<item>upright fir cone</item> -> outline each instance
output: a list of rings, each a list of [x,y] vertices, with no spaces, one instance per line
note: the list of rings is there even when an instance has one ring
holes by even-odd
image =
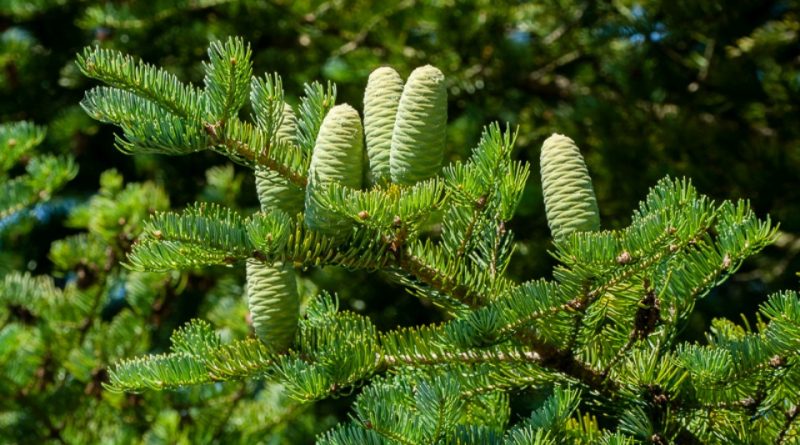
[[[334,106],[324,118],[315,143],[309,170],[309,184],[306,190],[305,211],[305,223],[311,229],[338,238],[344,238],[351,228],[352,222],[340,217],[323,206],[316,197],[316,187],[326,184],[336,183],[355,189],[360,189],[363,171],[363,128],[357,111],[347,104]]]
[[[594,231],[600,228],[599,211],[590,176],[581,153],[572,139],[561,134],[553,134],[542,145],[540,164],[543,192],[548,223],[554,239],[560,239],[576,231]]]
[[[282,352],[290,347],[294,339],[298,324],[299,312],[299,298],[297,290],[294,270],[291,266],[278,263],[267,265],[251,258],[246,264],[247,284],[246,288],[248,303],[256,335],[272,352]]]
[[[370,74],[365,91],[364,100],[364,127],[367,151],[369,162],[369,172],[372,183],[384,183],[390,181],[390,155],[393,131],[395,124],[398,107],[403,90],[403,81],[399,74],[391,67],[380,67]]]
[[[440,70],[429,65],[415,69],[411,74],[403,90],[398,107],[396,120],[392,134],[390,157],[390,171],[392,181],[398,184],[409,185],[432,177],[438,173],[442,164],[445,143],[447,116],[447,93],[445,85],[445,77]]]

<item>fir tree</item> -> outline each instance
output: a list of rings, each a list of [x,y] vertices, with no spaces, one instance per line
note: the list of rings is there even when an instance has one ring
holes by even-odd
[[[698,193],[689,180],[665,178],[652,188],[625,229],[599,231],[594,193],[560,197],[570,190],[592,192],[584,164],[572,141],[559,136],[544,143],[543,160],[557,149],[571,171],[551,178],[546,162],[542,166],[546,203],[569,198],[593,211],[574,214],[547,211],[554,237],[552,255],[558,260],[553,279],[516,283],[505,275],[513,249],[513,235],[507,225],[515,211],[528,175],[528,165],[511,159],[517,132],[492,123],[469,159],[432,172],[432,162],[444,141],[437,134],[445,112],[436,93],[406,94],[416,84],[409,78],[399,99],[389,156],[391,183],[362,187],[360,172],[372,157],[364,147],[356,111],[345,105],[334,106],[335,88],[312,84],[296,110],[298,125],[294,138],[278,136],[285,109],[278,75],[267,76],[268,94],[254,94],[248,45],[236,39],[210,45],[204,89],[184,84],[162,70],[113,51],[88,49],[78,58],[82,72],[109,85],[89,90],[82,105],[92,117],[121,126],[118,148],[130,153],[185,154],[202,150],[213,150],[254,169],[271,171],[276,180],[305,190],[305,212],[287,213],[274,205],[252,215],[201,203],[181,212],[156,213],[126,258],[134,271],[169,271],[202,265],[261,264],[276,276],[287,269],[333,265],[353,269],[380,270],[447,315],[446,322],[379,332],[367,317],[339,310],[336,297],[326,293],[310,297],[300,318],[284,303],[295,296],[288,286],[271,287],[269,304],[251,306],[253,319],[280,314],[282,321],[260,331],[260,339],[224,341],[207,322],[196,320],[174,333],[170,352],[120,361],[110,372],[109,391],[140,391],[254,378],[282,384],[291,400],[307,403],[360,391],[352,407],[351,420],[318,437],[319,443],[344,444],[379,443],[792,443],[797,437],[800,334],[800,300],[795,292],[775,293],[761,306],[759,323],[754,328],[716,320],[705,345],[681,343],[677,337],[697,301],[733,274],[744,260],[772,242],[777,232],[768,219],[756,218],[746,201],[717,203]],[[530,387],[546,395],[520,423],[510,416],[510,402],[528,396]],[[409,109],[425,109],[432,119],[418,122],[401,115]],[[249,92],[254,122],[239,119]],[[412,134],[424,143],[397,145],[399,134]],[[394,151],[402,152],[402,174],[395,175]],[[284,338],[297,330],[287,349]],[[248,274],[253,283],[266,277]]]

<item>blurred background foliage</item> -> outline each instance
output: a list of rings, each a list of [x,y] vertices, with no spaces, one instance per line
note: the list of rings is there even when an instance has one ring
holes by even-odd
[[[750,198],[755,210],[780,222],[782,233],[777,243],[701,304],[684,336],[699,340],[713,317],[751,313],[770,291],[798,287],[795,273],[800,267],[800,2],[796,0],[704,0],[550,0],[543,2],[490,0],[362,1],[158,0],[150,1],[42,0],[0,0],[0,121],[28,120],[49,127],[42,151],[74,156],[81,170],[44,215],[19,230],[1,223],[2,260],[36,274],[69,273],[53,261],[50,243],[86,229],[63,203],[80,210],[97,191],[102,173],[113,166],[127,181],[150,182],[177,209],[198,198],[253,209],[257,206],[252,173],[208,152],[185,157],[126,156],[113,149],[113,130],[89,119],[77,105],[89,84],[74,65],[74,55],[88,44],[125,51],[176,73],[181,79],[199,83],[208,42],[235,34],[252,43],[255,73],[280,72],[291,103],[307,81],[328,79],[338,83],[340,100],[360,109],[368,72],[381,65],[391,65],[406,77],[415,66],[433,63],[448,75],[449,103],[448,157],[452,160],[466,157],[486,124],[496,120],[519,126],[518,158],[530,161],[534,172],[512,227],[519,239],[512,272],[520,280],[550,275],[549,237],[537,172],[540,143],[554,131],[572,136],[582,149],[592,174],[605,228],[626,226],[633,208],[655,182],[666,174],[691,177],[699,190],[715,198]],[[396,287],[370,276],[333,269],[309,272],[306,294],[320,288],[338,292],[346,307],[369,314],[383,327],[437,320],[434,311],[418,310],[420,303]],[[177,305],[164,322],[151,320],[153,332],[143,350],[164,349],[169,330],[189,318],[208,313],[217,283],[241,286],[241,270],[198,272],[203,286],[176,298],[197,300]],[[116,246],[115,261],[123,258],[129,241],[103,240]],[[109,285],[103,305],[118,304]]]

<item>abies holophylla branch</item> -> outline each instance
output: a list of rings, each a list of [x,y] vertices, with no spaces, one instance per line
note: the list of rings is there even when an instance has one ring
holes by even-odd
[[[293,195],[287,196],[291,184],[265,171],[258,175],[257,185],[263,211],[282,210],[295,214],[304,208],[305,227],[339,241],[346,239],[353,228],[352,220],[327,207],[321,201],[319,189],[334,183],[352,190],[361,189],[365,158],[369,161],[370,178],[376,181],[384,180],[389,160],[395,160],[396,167],[387,170],[397,173],[391,178],[404,178],[412,184],[416,182],[413,178],[426,179],[438,173],[443,155],[446,117],[446,94],[443,75],[437,68],[427,66],[414,71],[408,84],[404,88],[399,75],[389,67],[379,68],[370,77],[365,96],[365,120],[368,130],[366,144],[369,156],[365,157],[364,133],[359,113],[347,104],[333,106],[322,119],[311,156],[304,206],[296,202]],[[248,264],[248,297],[256,333],[269,347],[281,352],[290,345],[297,326],[299,300],[290,266],[259,266],[258,262],[251,260]],[[282,121],[275,135],[290,143],[295,140],[296,118],[290,106],[284,105]],[[364,210],[357,214],[361,220],[368,211]]]
[[[110,371],[110,391],[136,391],[259,377],[281,383],[290,397],[303,403],[360,391],[353,402],[351,420],[318,437],[325,444],[432,443],[535,444],[572,443],[787,443],[798,435],[796,387],[800,387],[800,303],[794,291],[772,295],[760,309],[761,322],[753,331],[718,319],[706,345],[681,343],[677,339],[697,300],[731,276],[746,259],[773,241],[776,232],[770,221],[757,218],[746,201],[717,203],[698,193],[689,180],[664,179],[651,189],[624,230],[601,230],[598,207],[588,170],[573,140],[555,134],[542,146],[541,171],[545,207],[557,263],[552,280],[513,281],[506,273],[515,245],[509,225],[527,183],[529,165],[511,159],[517,134],[489,124],[469,159],[442,166],[446,123],[446,79],[436,67],[419,67],[405,80],[390,68],[378,68],[367,80],[363,121],[356,108],[337,104],[333,85],[310,84],[296,107],[287,107],[279,75],[253,78],[247,46],[235,39],[211,45],[205,89],[187,85],[159,69],[106,50],[87,50],[78,60],[83,72],[112,86],[91,90],[82,104],[93,117],[119,125],[124,132],[117,144],[127,152],[177,154],[210,149],[256,170],[262,211],[249,216],[208,204],[154,216],[126,260],[132,269],[157,271],[247,262],[248,297],[259,341],[248,338],[225,341],[206,323],[195,321],[181,330],[171,352],[122,361]],[[325,293],[307,300],[302,315],[293,269],[330,265],[382,272],[443,312],[446,322],[379,332],[368,317],[338,309],[337,300]],[[512,398],[532,406],[531,416],[521,421],[511,415]],[[239,119],[249,87],[253,121]],[[526,388],[548,396],[535,401]]]

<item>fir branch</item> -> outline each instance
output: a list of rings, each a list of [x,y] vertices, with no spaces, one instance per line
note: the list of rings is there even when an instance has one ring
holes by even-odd
[[[275,140],[279,129],[284,122],[284,109],[287,106],[284,101],[284,92],[281,77],[276,73],[272,75],[267,74],[262,78],[253,77],[251,81],[250,92],[250,99],[254,120],[257,124],[259,128],[265,132],[267,139],[271,142]]]
[[[207,135],[203,132],[201,120],[195,116],[181,117],[155,102],[142,97],[136,93],[116,88],[98,87],[86,92],[85,96],[81,103],[82,108],[92,117],[98,121],[117,124],[124,130],[124,138],[116,136],[116,147],[121,151],[128,154],[139,153],[161,153],[177,155],[191,153],[207,149],[210,143]]]
[[[477,308],[494,298],[511,287],[513,283],[507,278],[493,279],[489,270],[484,269],[464,258],[454,258],[449,255],[446,249],[429,241],[413,243],[405,248],[397,257],[395,264],[401,269],[417,278],[421,282],[454,299],[472,308]]]
[[[527,166],[513,162],[509,159],[516,139],[516,133],[512,133],[508,128],[503,133],[496,122],[485,128],[480,141],[467,163],[455,164],[444,169],[443,173],[452,203],[451,209],[444,221],[443,230],[443,244],[457,256],[464,256],[471,246],[477,228],[487,225],[494,226],[499,222],[507,222],[513,214],[519,202],[528,174]]]
[[[525,283],[510,290],[486,306],[470,314],[464,320],[478,331],[479,336],[484,338],[503,339],[536,321],[564,311],[573,310],[572,301],[564,301],[564,294],[557,284],[540,280]],[[492,323],[487,323],[482,320],[497,320]]]
[[[116,51],[97,47],[91,48],[87,47],[77,58],[76,62],[79,68],[84,75],[101,81],[114,87],[134,93],[144,99],[158,104],[178,116],[184,118],[189,118],[195,115],[199,109],[204,108],[204,97],[199,90],[192,86],[184,84],[175,76],[163,70]]]
[[[538,364],[543,371],[554,372],[570,377],[596,391],[606,394],[612,394],[618,383],[610,379],[604,379],[603,375],[578,360],[568,352],[549,349],[539,341],[532,346],[508,344],[504,345],[493,340],[493,349],[476,348],[469,345],[473,340],[468,339],[481,338],[481,334],[473,331],[462,321],[458,319],[439,326],[425,327],[392,331],[381,335],[381,343],[383,348],[384,366],[420,366],[443,365],[449,363],[475,364],[510,363],[523,363]]]
[[[504,221],[496,221],[496,228],[493,232],[494,236],[489,238],[494,242],[491,243],[489,263],[489,271],[492,278],[497,279],[499,273],[503,273],[509,257],[511,253],[511,249],[505,247],[511,243],[512,238],[506,230]],[[504,256],[506,259],[502,261],[501,260]],[[487,229],[491,230],[491,226]]]
[[[281,212],[261,213],[246,218],[214,204],[198,204],[182,213],[158,213],[148,222],[143,235],[134,245],[128,256],[127,267],[139,271],[164,271],[210,265],[230,265],[248,258],[255,258],[267,263],[278,262],[288,262],[298,267],[336,265],[352,269],[376,270],[388,266],[392,259],[388,248],[381,239],[365,233],[353,237],[343,246],[335,239],[305,228],[301,214],[295,222]]]
[[[639,306],[634,317],[633,326],[626,342],[614,355],[605,366],[600,374],[607,377],[612,369],[631,349],[637,341],[644,339],[654,331],[656,327],[661,321],[660,299],[650,287],[649,282],[646,281],[643,286],[644,294],[643,298],[639,302]],[[661,354],[661,347],[656,348],[657,353]]]
[[[268,214],[257,214],[249,218],[245,218],[233,211],[214,204],[206,204],[200,203],[180,213],[156,213],[146,224],[143,237],[138,240],[128,256],[128,266],[134,270],[165,271],[181,268],[217,264],[228,264],[248,258],[257,252],[263,257],[274,254],[282,249],[286,242],[290,228],[290,221],[286,215],[279,211]]]
[[[310,155],[313,151],[317,136],[324,118],[330,109],[336,104],[337,92],[335,84],[329,82],[324,86],[318,82],[304,85],[304,91],[305,95],[301,99],[299,107],[299,116],[297,138],[299,147],[306,153]]]
[[[571,306],[576,310],[574,326],[582,326],[587,309],[591,310],[592,305],[612,289],[667,259],[699,243],[713,225],[713,219],[716,213],[704,197],[697,198],[689,183],[678,183],[665,179],[649,195],[647,203],[643,203],[640,213],[636,214],[632,225],[621,234],[621,244],[630,246],[614,258],[608,248],[613,245],[604,234],[572,234],[566,237],[574,245],[576,240],[600,240],[606,249],[602,251],[607,265],[611,258],[623,267],[596,269],[575,261],[578,252],[585,252],[587,246],[568,256],[561,253],[560,258],[568,261],[572,270],[560,265],[555,272],[556,278],[566,290],[581,294],[572,300]],[[687,210],[687,201],[691,202],[691,210]],[[671,222],[676,218],[682,223]],[[695,212],[691,216],[685,212]]]
[[[391,268],[385,271],[386,277],[392,281],[402,285],[409,293],[422,301],[427,302],[451,315],[462,313],[470,308],[468,305],[447,294],[443,293],[429,284],[422,281],[417,277],[399,268]]]
[[[580,391],[570,388],[555,388],[553,394],[543,403],[541,407],[532,412],[530,416],[521,427],[531,427],[537,429],[541,429],[555,432],[563,429],[568,419],[578,407],[581,395]]]
[[[294,146],[279,139],[271,142],[265,133],[251,124],[230,118],[220,132],[218,124],[205,124],[205,130],[212,140],[212,146],[216,146],[218,151],[241,164],[251,166],[262,166],[276,172],[296,186],[304,189],[307,185],[306,171],[308,166],[307,158]]]
[[[434,443],[449,435],[446,431],[450,430],[452,425],[459,421],[465,402],[459,396],[461,389],[459,382],[445,376],[419,381],[416,386],[415,396],[416,408],[419,415],[419,423],[422,428],[427,441]]]
[[[371,422],[366,423],[361,424],[363,428],[373,431],[381,436],[393,441],[400,443],[404,445],[414,445],[417,443],[407,438],[404,435],[397,433],[387,428],[377,426]]]
[[[104,385],[107,390],[114,392],[127,392],[145,389],[153,389],[160,390],[168,388],[212,382],[216,381],[209,376],[201,362],[190,355],[183,353],[174,353],[166,355],[132,359],[118,363],[111,372],[109,383]]]
[[[350,269],[373,270],[379,270],[389,266],[392,257],[391,252],[382,240],[368,233],[357,234],[343,244],[339,243],[336,239],[307,229],[303,223],[303,218],[300,214],[293,230],[295,231],[288,236],[286,249],[280,260],[292,262],[297,266],[305,267],[310,266],[337,265]]]
[[[495,200],[498,207],[502,209],[502,216],[506,221],[511,217],[521,196],[521,187],[527,179],[527,168],[515,169],[515,163],[509,159],[518,134],[508,128],[503,132],[497,122],[485,127],[477,147],[473,151],[472,155],[466,163],[452,165],[444,169],[443,175],[458,202],[479,210],[485,209]]]
[[[263,343],[254,339],[242,340],[219,346],[219,340],[215,335],[195,340],[189,348],[180,338],[181,333],[173,337],[173,351],[166,354],[148,356],[119,362],[111,369],[109,382],[103,385],[110,391],[117,392],[140,391],[144,389],[161,389],[266,376],[275,371],[276,357],[267,350]]]
[[[32,158],[25,167],[26,173],[9,180],[0,183],[0,221],[38,202],[50,199],[52,193],[61,188],[78,174],[78,169],[72,158],[51,156],[47,155]]]
[[[85,75],[100,80],[115,88],[98,88],[88,91],[82,105],[89,114],[99,120],[120,125],[125,132],[125,139],[117,139],[117,147],[128,153],[141,152],[179,154],[213,148],[237,162],[253,167],[260,166],[267,167],[301,188],[305,188],[308,157],[302,152],[308,147],[296,147],[284,141],[272,141],[272,134],[235,118],[250,92],[251,65],[249,48],[239,39],[230,39],[224,43],[215,41],[209,49],[210,62],[206,63],[205,91],[201,92],[193,86],[183,84],[174,76],[154,67],[114,51],[88,47],[76,62]],[[315,140],[322,117],[335,101],[335,90],[329,87],[327,91],[315,85],[307,88],[308,97],[301,102],[301,133],[307,139]],[[256,99],[260,99],[258,87],[264,85],[254,81]]]
[[[259,377],[270,375],[276,362],[276,358],[266,347],[262,342],[256,339],[246,339],[222,346],[217,349],[211,350],[209,354],[203,358],[210,378],[214,380],[229,380]]]
[[[465,375],[459,375],[457,368],[450,371],[468,383],[463,385],[470,388],[461,392],[460,397],[466,399],[489,393],[507,391],[513,389],[521,389],[546,382],[575,383],[569,377],[556,375],[544,371],[540,365],[516,363],[512,366],[504,365],[497,366],[489,365],[480,365]]]
[[[209,61],[204,63],[205,73],[204,80],[207,112],[209,120],[216,125],[224,125],[231,117],[235,116],[247,100],[252,72],[251,49],[241,38],[229,38],[226,42],[214,41],[208,48]]]
[[[337,183],[323,185],[318,188],[320,204],[337,214],[354,222],[396,239],[398,238],[398,232],[403,231],[405,240],[414,240],[423,222],[445,202],[445,186],[443,182],[435,179],[419,182],[410,187],[401,189],[394,185],[386,189],[379,188],[367,191],[356,190]]]
[[[378,445],[383,444],[383,440],[379,434],[372,429],[371,425],[362,423],[358,425],[352,424],[339,424],[337,427],[322,434],[317,439],[317,443],[321,445],[353,445],[357,444],[372,445]]]
[[[550,348],[545,345],[537,345],[536,350],[543,356],[542,367],[552,369],[572,378],[594,391],[612,397],[621,385],[618,381],[607,378],[602,373],[575,357],[572,353],[565,351]]]
[[[0,124],[0,151],[3,155],[0,159],[0,178],[4,177],[7,171],[13,167],[18,162],[22,156],[29,153],[32,149],[40,144],[44,139],[46,131],[43,127],[37,126],[30,122],[24,121],[8,123]]]
[[[506,439],[503,443],[505,445],[554,445],[558,442],[551,436],[549,432],[539,429],[527,428],[523,428],[512,431],[507,434]]]
[[[484,300],[483,295],[477,293],[466,284],[449,277],[444,271],[437,269],[435,263],[428,261],[427,263],[424,258],[419,257],[407,250],[400,257],[398,263],[400,268],[406,271],[414,276],[422,282],[437,289],[441,293],[449,295],[461,302],[472,308],[478,307],[480,302]]]

